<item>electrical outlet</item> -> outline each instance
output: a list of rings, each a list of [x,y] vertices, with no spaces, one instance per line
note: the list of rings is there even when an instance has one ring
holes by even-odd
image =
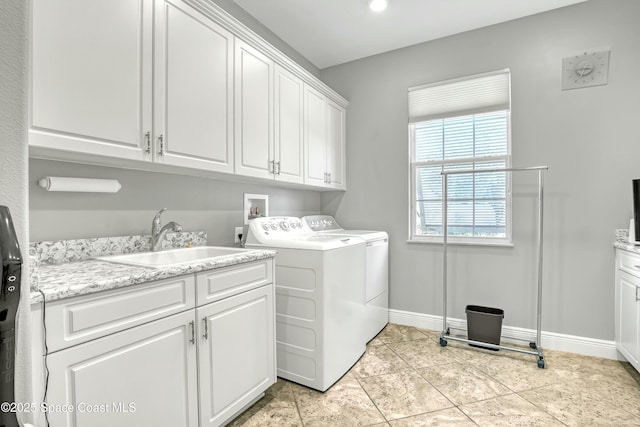
[[[235,227],[234,236],[234,243],[241,243],[241,241],[243,233],[243,227],[241,226],[239,227]]]

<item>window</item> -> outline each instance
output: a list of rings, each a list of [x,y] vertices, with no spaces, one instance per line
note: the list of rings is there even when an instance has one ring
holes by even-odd
[[[410,241],[441,242],[443,233],[442,220],[442,171],[494,169],[511,167],[510,139],[509,70],[496,72],[409,89],[409,126],[411,161],[410,168],[411,178]],[[511,203],[509,174],[503,172],[489,172],[477,174],[448,175],[448,236],[451,243],[511,244]]]

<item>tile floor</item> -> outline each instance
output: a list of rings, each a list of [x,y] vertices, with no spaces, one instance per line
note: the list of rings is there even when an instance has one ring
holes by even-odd
[[[281,379],[267,391],[266,396],[232,422],[231,426],[347,426],[565,426],[640,426],[640,375],[627,363],[549,350],[543,350],[547,369],[538,369],[534,356],[505,351],[494,352],[472,348],[462,343],[451,342],[444,348],[437,343],[440,332],[390,324],[367,346],[366,353],[348,373],[324,394]]]

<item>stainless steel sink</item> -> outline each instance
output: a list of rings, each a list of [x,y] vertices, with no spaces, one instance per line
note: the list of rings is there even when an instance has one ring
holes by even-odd
[[[208,246],[200,246],[202,247],[185,248],[161,251],[109,256],[97,257],[95,259],[103,261],[155,268],[163,268],[172,266],[197,262],[233,255],[239,254],[253,251],[249,249]]]

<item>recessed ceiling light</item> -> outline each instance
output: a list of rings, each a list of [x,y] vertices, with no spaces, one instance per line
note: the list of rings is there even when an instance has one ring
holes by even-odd
[[[370,0],[369,2],[369,6],[371,10],[377,12],[382,11],[386,9],[388,4],[387,0]]]

